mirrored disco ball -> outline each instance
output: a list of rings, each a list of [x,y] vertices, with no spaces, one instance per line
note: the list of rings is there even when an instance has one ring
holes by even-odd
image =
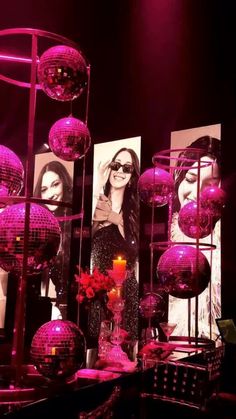
[[[194,247],[186,245],[176,245],[165,251],[160,258],[157,267],[157,275],[166,292],[175,297],[181,298],[183,299],[195,297],[203,292],[207,286],[210,280],[211,270],[207,259],[203,253]]]
[[[52,320],[41,326],[36,332],[32,340],[30,352],[31,358],[39,373],[48,378],[53,379],[58,379],[72,376],[82,365],[85,359],[86,345],[84,335],[77,325],[70,321],[66,320]]]
[[[166,205],[169,201],[169,199],[174,189],[174,182],[172,176],[166,171],[157,167],[148,169],[140,176],[138,183],[138,188],[140,199],[146,204],[150,206],[154,205],[154,207],[160,207]]]
[[[24,171],[23,165],[18,157],[13,151],[6,147],[0,144],[0,196],[11,196],[18,195],[23,187]]]
[[[28,253],[27,268],[29,274],[38,271],[47,265],[57,253],[60,243],[60,229],[58,221],[48,209],[36,204],[30,204],[30,211],[29,239],[28,248]],[[25,203],[9,206],[0,213],[0,267],[6,271],[19,271],[22,269],[24,249],[25,211]]]
[[[225,205],[226,199],[226,194],[224,190],[217,186],[209,186],[205,188],[204,189],[200,195],[200,201],[201,207],[205,209],[209,214],[212,218],[216,218],[217,219],[221,217],[222,211]]]
[[[211,233],[213,227],[209,213],[199,206],[199,210],[198,207],[197,202],[192,201],[183,206],[179,212],[178,223],[181,230],[186,236],[193,238],[203,238],[207,236]]]
[[[71,47],[63,45],[59,45],[50,48],[44,52],[40,58],[40,60],[37,71],[38,77],[38,81],[43,91],[51,98],[60,101],[70,101],[76,98],[80,95],[87,84],[88,75],[87,74],[87,66],[85,60],[79,51]]]
[[[87,127],[83,122],[78,119],[71,117],[66,117],[68,118],[63,118],[55,122],[51,128],[49,134],[49,145],[53,153],[57,156],[63,160],[70,161],[74,161],[84,156],[87,152],[89,148],[91,143],[91,139],[89,131]]]
[[[157,319],[162,318],[165,312],[165,308],[164,299],[159,294],[153,293],[146,293],[140,300],[140,302],[139,307],[141,316],[148,319],[154,317],[159,318]]]

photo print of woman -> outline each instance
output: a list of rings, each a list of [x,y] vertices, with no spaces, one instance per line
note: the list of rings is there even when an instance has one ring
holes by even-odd
[[[93,193],[92,224],[91,268],[97,267],[103,273],[112,268],[112,264],[113,260],[120,256],[127,261],[128,278],[124,282],[124,288],[125,307],[123,313],[123,321],[122,326],[129,334],[131,339],[135,340],[138,336],[138,268],[139,224],[139,203],[137,185],[140,173],[140,151],[141,141],[140,137],[134,137],[95,145],[94,150],[94,170]],[[91,328],[90,333],[95,336],[100,332],[95,322],[91,321]]]
[[[185,235],[178,224],[179,212],[184,205],[197,200],[198,168],[198,161],[200,158],[200,175],[199,192],[201,193],[208,186],[220,186],[221,146],[220,135],[221,137],[221,126],[215,125],[180,131],[172,132],[171,139],[171,149],[184,149],[178,156],[182,159],[177,161],[178,168],[174,170],[175,186],[175,198],[173,204],[173,211],[171,227],[171,240],[178,242],[191,242],[196,243],[196,239]],[[209,235],[200,239],[200,243],[212,244],[217,247],[213,250],[200,249],[209,262],[211,269],[211,279],[209,285],[198,297],[198,337],[214,338],[218,335],[218,331],[215,319],[220,317],[221,313],[221,248],[220,219],[218,219]],[[184,336],[188,335],[188,300],[174,297],[169,295],[169,311],[168,320],[178,324],[175,331],[176,335]],[[191,336],[195,336],[195,298],[191,298]],[[188,167],[185,169],[181,169],[182,166]]]
[[[71,215],[72,211],[71,206],[66,206],[58,205],[57,202],[61,201],[67,203],[72,204],[73,188],[73,181],[74,163],[64,161],[57,158],[52,152],[35,155],[35,162],[34,187],[34,197],[56,201],[55,204],[42,204],[57,217],[64,217]],[[61,243],[59,251],[54,263],[51,267],[43,272],[43,277],[41,285],[41,295],[50,297],[54,303],[52,317],[66,317],[66,313],[55,309],[61,306],[66,307],[67,295],[67,282],[69,273],[70,253],[71,231],[71,221],[67,220],[63,221],[59,218],[59,222],[61,229]]]

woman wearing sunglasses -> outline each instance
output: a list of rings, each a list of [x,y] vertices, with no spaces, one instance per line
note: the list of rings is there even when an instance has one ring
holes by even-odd
[[[93,215],[92,238],[92,250],[91,255],[93,268],[95,265],[100,271],[105,273],[108,269],[112,269],[112,261],[120,255],[127,260],[127,268],[131,273],[125,282],[124,293],[126,301],[126,306],[124,312],[124,328],[135,338],[137,338],[138,330],[138,286],[135,276],[135,270],[138,252],[138,242],[139,228],[138,224],[139,216],[139,203],[137,189],[137,184],[139,177],[140,171],[138,158],[134,150],[125,147],[118,150],[112,159],[98,165],[98,181],[94,193],[96,201],[96,207]]]

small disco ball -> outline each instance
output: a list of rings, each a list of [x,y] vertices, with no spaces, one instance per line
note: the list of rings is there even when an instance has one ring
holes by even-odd
[[[44,92],[53,99],[60,101],[70,101],[80,96],[86,85],[88,77],[86,61],[85,60],[79,51],[71,47],[64,45],[59,45],[50,48],[44,52],[40,58],[40,60],[37,71],[39,84]]]
[[[38,329],[33,337],[30,350],[31,359],[40,374],[51,379],[63,379],[72,376],[82,365],[85,359],[86,345],[84,335],[77,325],[70,321],[66,320],[53,320],[44,324]]]
[[[146,293],[140,300],[139,307],[141,316],[145,318],[149,319],[153,317],[160,318],[162,318],[165,312],[165,307],[163,298],[158,294],[154,293]]]
[[[204,189],[200,195],[200,201],[201,207],[209,213],[210,217],[215,218],[213,219],[218,219],[221,217],[222,211],[225,205],[226,199],[226,194],[224,190],[217,186],[209,186],[205,188]]]
[[[13,151],[6,147],[0,144],[0,196],[14,196],[19,194],[23,186],[24,173],[24,169],[22,163],[18,157]]]
[[[147,169],[140,177],[138,181],[138,188],[140,199],[146,204],[150,206],[159,207],[166,205],[169,201],[174,189],[174,182],[172,176],[166,171],[157,167],[149,169]]]
[[[162,254],[157,265],[157,275],[163,286],[166,292],[175,297],[185,299],[194,297],[202,293],[209,283],[211,274],[211,269],[208,261],[204,254],[194,247],[186,245],[175,245]]]
[[[27,269],[29,274],[37,272],[47,265],[57,253],[60,243],[60,227],[57,220],[49,210],[37,204],[30,203],[30,210],[29,236],[28,249]],[[23,263],[24,249],[25,214],[25,203],[20,203],[5,208],[0,214],[0,267],[6,271],[21,271]]]
[[[51,128],[49,134],[49,145],[53,153],[57,156],[63,160],[70,161],[74,161],[84,156],[87,152],[90,146],[91,142],[90,132],[87,127],[83,122],[78,119],[71,117],[66,117],[68,118],[63,118],[55,122]]]
[[[178,223],[181,230],[186,236],[193,238],[202,238],[206,237],[211,233],[213,226],[211,221],[211,217],[209,216],[208,212],[203,209],[202,207],[198,206],[197,202],[193,201],[183,206],[179,212]]]

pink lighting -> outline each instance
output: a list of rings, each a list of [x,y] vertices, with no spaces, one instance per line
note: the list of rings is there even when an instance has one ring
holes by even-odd
[[[211,217],[216,218],[220,218],[226,201],[226,194],[224,190],[217,186],[211,186],[204,188],[200,196],[200,201],[202,208],[203,208],[208,212]]]
[[[147,319],[151,319],[153,317],[159,319],[163,317],[165,312],[165,303],[163,299],[159,294],[153,293],[147,293],[147,294],[143,296],[140,300],[140,302],[139,307],[141,316]]]
[[[211,269],[208,261],[204,254],[196,248],[188,245],[175,245],[163,253],[159,260],[157,267],[157,275],[166,292],[175,297],[185,299],[194,297],[202,293],[210,281]]]
[[[87,66],[85,60],[79,51],[71,47],[64,45],[58,45],[53,47],[52,47],[45,51],[40,58],[40,61],[38,65],[38,81],[43,91],[51,98],[60,101],[69,101],[79,97],[87,84],[88,75]]]
[[[32,362],[43,376],[53,379],[70,377],[81,367],[85,359],[85,355],[86,347],[84,335],[77,325],[70,321],[66,320],[53,320],[46,323],[39,328],[33,337],[30,350]]]
[[[89,148],[91,143],[91,139],[89,131],[87,127],[83,122],[78,119],[71,117],[63,118],[55,122],[51,128],[49,134],[49,145],[52,151],[55,155],[63,160],[70,161],[74,161],[84,156],[87,152]]]
[[[19,57],[15,56],[7,55],[0,54],[0,61],[10,61],[14,62],[31,64],[32,63],[32,59],[30,58]],[[37,63],[39,63],[39,60],[37,60]]]
[[[24,170],[22,163],[18,157],[13,151],[6,147],[0,144],[0,196],[17,195],[19,194],[23,186]]]
[[[138,183],[138,189],[141,200],[146,204],[150,206],[154,205],[154,207],[160,207],[166,205],[169,201],[174,189],[174,184],[172,176],[166,171],[157,167],[148,169],[140,176]]]
[[[202,207],[198,208],[197,202],[193,201],[188,203],[182,207],[179,213],[178,223],[181,230],[186,236],[193,238],[203,238],[207,236],[211,233],[212,229],[212,225],[211,218],[208,212],[204,209]]]
[[[40,205],[35,204],[31,204],[30,211],[29,239],[28,246],[28,259],[27,268],[29,273],[42,269],[57,253],[60,242],[60,228],[57,219],[45,208]],[[23,262],[24,244],[25,216],[25,204],[23,203],[10,206],[3,210],[0,214],[0,265],[4,270],[9,271],[13,270],[17,271],[21,270]]]

